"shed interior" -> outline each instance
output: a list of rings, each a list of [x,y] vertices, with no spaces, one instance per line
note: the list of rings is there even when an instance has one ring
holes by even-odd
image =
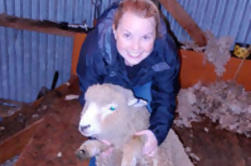
[[[75,155],[75,151],[86,138],[82,136],[78,131],[78,124],[81,108],[77,98],[70,100],[66,100],[66,96],[71,95],[79,96],[80,92],[76,70],[79,53],[82,45],[88,32],[86,29],[69,27],[71,22],[63,22],[64,18],[60,21],[40,19],[26,18],[22,16],[16,16],[12,14],[0,12],[0,34],[10,37],[14,32],[14,37],[19,38],[24,41],[33,39],[37,40],[41,43],[46,42],[48,46],[39,48],[38,54],[42,57],[46,51],[50,55],[51,50],[50,45],[59,42],[70,45],[71,49],[66,51],[69,57],[63,57],[65,61],[63,63],[55,61],[56,67],[51,67],[46,58],[37,60],[28,57],[25,50],[28,46],[20,42],[14,41],[15,47],[11,47],[11,41],[5,41],[5,38],[1,37],[0,56],[0,65],[8,64],[6,68],[0,67],[0,77],[1,79],[0,94],[0,166],[4,166],[8,160],[16,159],[13,165],[17,166],[42,165],[46,166],[51,165],[55,166],[64,165],[88,165],[88,161],[80,161]],[[238,134],[218,127],[220,126],[205,116],[201,122],[192,122],[192,128],[182,128],[174,124],[172,128],[176,131],[185,147],[191,147],[190,157],[194,164],[200,166],[224,165],[229,166],[247,166],[251,164],[251,139],[242,134]],[[226,70],[221,78],[216,75],[214,66],[209,63],[205,63],[205,53],[180,47],[181,70],[180,75],[181,88],[185,89],[193,86],[197,83],[209,84],[221,80],[233,80],[240,85],[246,90],[251,102],[251,79],[250,75],[251,67],[251,61],[249,57],[245,58],[240,58],[232,56],[225,66]],[[192,13],[185,10],[190,4],[181,0],[159,0],[161,7],[167,18],[173,17],[180,27],[171,24],[172,30],[181,31],[179,27],[189,35],[192,40],[200,46],[206,46],[207,40],[204,32],[206,28],[202,29],[200,23],[192,17]],[[226,9],[230,8],[241,9],[242,5],[244,12],[251,5],[251,1],[243,1],[244,4],[240,4],[232,0],[234,4],[229,3],[209,1],[205,4],[201,1],[195,6],[204,5],[206,14],[211,6],[225,6]],[[250,20],[249,24],[246,28],[236,27],[242,30],[241,32],[228,30],[229,34],[235,37],[234,44],[241,42],[246,45],[250,45],[251,41],[250,36]],[[30,79],[35,73],[21,79],[19,75],[24,75],[31,71],[36,69],[32,67],[41,63],[37,63],[26,69],[25,64],[33,63],[35,61],[40,61],[44,62],[44,70],[37,70],[37,75],[42,77],[39,86],[35,86],[38,78]],[[87,22],[91,28],[91,22],[110,4],[115,1],[108,1],[97,7],[88,11],[93,20]],[[25,81],[29,81],[18,88],[25,88],[30,87],[37,90],[30,92],[34,95],[18,95],[25,92],[18,90],[11,90],[14,85]],[[237,19],[240,24],[247,21],[247,13],[238,11],[234,11],[236,15],[242,16]],[[23,63],[20,68],[16,67],[14,71],[4,70],[9,66],[14,65],[18,66],[17,62]],[[59,81],[49,89],[48,87],[56,81],[55,74],[59,70]],[[7,9],[9,4],[3,0],[0,0],[0,6],[3,5]],[[64,10],[68,6],[72,2],[67,0],[65,1]],[[234,14],[226,10],[225,15],[230,15],[234,20]],[[12,54],[17,55],[8,60],[4,58]],[[54,51],[55,57],[62,53],[59,51]],[[79,0],[72,1],[76,7],[79,2]],[[18,8],[19,3],[13,3],[14,8]],[[43,93],[40,98],[36,98],[39,92]],[[222,22],[215,26],[226,26]],[[61,50],[60,45],[55,44],[54,46]],[[41,91],[43,86],[47,89],[43,92]],[[8,47],[7,51],[3,51],[5,46]],[[176,39],[181,43],[180,36]],[[16,51],[21,50],[20,56]],[[237,37],[245,33],[244,37]],[[87,6],[92,4],[86,1]],[[215,13],[219,13],[217,9],[215,9]],[[77,21],[77,15],[73,16]],[[218,33],[218,39],[222,34]],[[15,49],[14,53],[9,49]],[[22,57],[18,62],[18,56]],[[59,1],[55,6],[60,5]],[[23,71],[18,75],[19,70]],[[23,4],[30,2],[27,0]],[[207,15],[209,19],[214,19]],[[210,25],[213,30],[214,25]],[[30,33],[26,37],[25,33]],[[30,50],[30,54],[35,53]],[[60,37],[66,37],[61,40]],[[73,9],[69,10],[73,13]],[[17,74],[10,76],[13,73]],[[12,84],[7,86],[7,83]]]

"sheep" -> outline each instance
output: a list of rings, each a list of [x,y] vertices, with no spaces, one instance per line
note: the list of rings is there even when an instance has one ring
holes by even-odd
[[[106,83],[107,84],[97,84],[89,87],[85,94],[85,100],[86,102],[81,113],[79,125],[79,130],[83,136],[95,138],[86,141],[80,146],[76,152],[77,156],[82,159],[86,159],[91,157],[96,156],[96,165],[99,166],[157,166],[193,166],[182,145],[177,136],[172,129],[169,132],[168,136],[158,148],[157,153],[152,157],[143,155],[142,150],[146,138],[143,136],[137,136],[133,135],[138,131],[145,130],[149,127],[149,117],[150,115],[146,107],[147,103],[144,100],[135,98],[131,90],[126,89],[120,86]]]

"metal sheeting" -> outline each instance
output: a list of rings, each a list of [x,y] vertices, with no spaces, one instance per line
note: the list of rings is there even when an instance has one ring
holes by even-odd
[[[73,42],[71,38],[40,33],[0,27],[0,98],[11,99],[19,101],[29,102],[34,101],[41,87],[44,86],[50,88],[54,73],[57,69],[59,72],[59,80],[57,86],[67,81],[70,75],[72,48]],[[209,30],[214,33],[217,37],[229,35],[233,37],[236,42],[247,43],[251,44],[250,28],[251,30],[250,20],[251,0],[177,0],[204,31]],[[95,10],[94,5],[96,1],[101,4],[99,13],[101,13],[114,2],[120,0],[30,0],[0,0],[0,13],[4,13],[15,16],[34,19],[45,20],[49,20],[59,22],[63,21],[76,24],[82,24],[84,20],[91,27],[95,16]],[[167,12],[163,8],[163,12],[169,20],[171,28],[179,41],[191,40],[188,35]]]
[[[204,32],[208,30],[212,32],[217,38],[224,36],[231,36],[236,42],[245,43],[251,44],[251,34],[250,36],[251,29],[251,25],[250,21],[251,17],[250,13],[251,13],[251,0],[189,0],[176,0],[181,4],[185,10],[193,19]],[[167,13],[165,9],[162,9],[163,12],[167,17],[170,23],[171,28],[174,33],[180,42],[186,41],[191,39],[182,27],[173,19],[174,18]]]
[[[37,98],[38,93],[42,86],[51,87],[52,82],[55,71],[59,71],[59,80],[57,86],[68,80],[70,75],[71,58],[72,52],[72,39],[70,38],[45,34],[34,32],[24,31],[7,28],[0,27],[0,34],[5,34],[0,36],[0,68],[1,66],[0,75],[0,97],[2,98],[14,100],[28,102],[33,101]]]
[[[55,71],[59,71],[59,79],[57,83],[57,86],[67,81],[70,76],[71,65],[72,47],[73,42],[72,38],[45,34],[36,32],[26,31],[9,28],[0,27],[0,98],[16,100],[18,101],[31,102],[35,100],[42,86],[51,87],[52,82]],[[0,0],[0,13],[21,17],[42,20],[49,20],[58,22],[65,21],[71,23],[81,24],[85,20],[92,26],[93,14],[91,6],[91,1],[75,0]]]

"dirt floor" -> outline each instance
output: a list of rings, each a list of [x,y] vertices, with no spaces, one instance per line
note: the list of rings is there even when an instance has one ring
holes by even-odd
[[[25,166],[29,165],[46,166],[69,166],[88,165],[88,161],[79,161],[74,154],[76,149],[86,139],[80,135],[77,129],[81,107],[77,99],[69,100],[65,100],[65,96],[70,94],[79,95],[79,89],[77,79],[73,78],[69,83],[63,85],[32,104],[23,104],[21,108],[12,115],[3,119],[0,123],[0,164],[18,154],[19,156],[16,166]],[[213,124],[210,120],[206,119],[199,123],[194,123],[192,129],[173,127],[178,134],[195,165],[200,166],[210,166],[214,165],[218,166],[247,166],[251,165],[251,139],[244,136],[229,132],[224,130],[218,129],[216,124]]]
[[[1,166],[14,166],[18,159],[18,155],[15,156],[10,159],[8,159],[8,160],[1,164],[0,165]]]

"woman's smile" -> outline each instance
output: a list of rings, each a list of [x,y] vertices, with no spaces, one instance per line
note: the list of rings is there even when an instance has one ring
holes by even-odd
[[[113,27],[113,31],[116,42],[117,49],[119,53],[124,59],[125,60],[125,64],[131,66],[139,64],[139,63],[151,54],[156,36],[155,27],[156,27],[156,23],[153,17],[145,18],[141,17],[134,13],[129,11],[125,13],[124,13],[121,19],[117,28]]]

